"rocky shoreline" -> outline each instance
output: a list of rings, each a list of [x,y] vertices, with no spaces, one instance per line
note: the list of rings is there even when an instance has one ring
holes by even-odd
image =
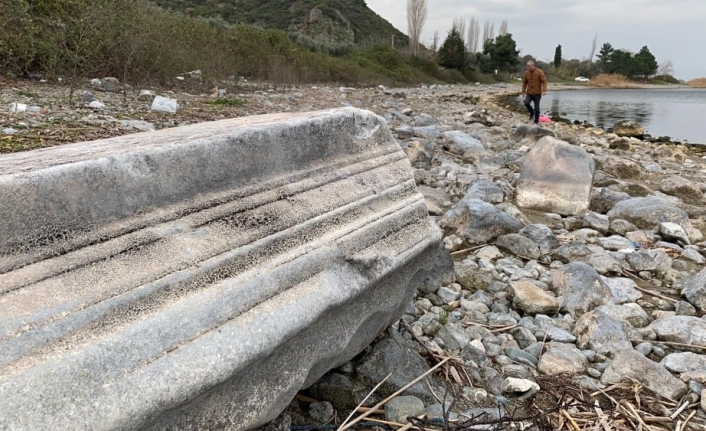
[[[287,411],[264,430],[314,429],[322,424],[341,424],[382,379],[386,381],[361,405],[378,409],[352,429],[374,429],[384,423],[407,423],[407,418],[428,415],[423,419],[429,430],[443,422],[454,420],[448,429],[574,429],[596,424],[614,429],[703,429],[706,426],[706,162],[693,146],[620,137],[596,128],[557,122],[541,127],[525,125],[526,115],[506,109],[500,98],[517,92],[516,85],[430,86],[410,89],[310,86],[276,91],[262,86],[241,85],[226,91],[198,91],[200,86],[140,95],[138,89],[104,91],[86,84],[73,98],[81,100],[71,108],[66,102],[67,88],[38,83],[15,82],[0,92],[0,101],[5,107],[14,101],[42,107],[39,113],[0,113],[0,129],[16,130],[0,136],[0,153],[234,116],[289,111],[307,111],[353,105],[382,115],[412,163],[418,188],[426,199],[430,214],[444,231],[448,258],[439,264],[443,285],[424,285],[399,322],[351,362],[329,373],[294,399]],[[149,108],[155,93],[177,99],[180,109],[175,114],[156,113]],[[386,398],[443,361],[438,370],[387,402]]]

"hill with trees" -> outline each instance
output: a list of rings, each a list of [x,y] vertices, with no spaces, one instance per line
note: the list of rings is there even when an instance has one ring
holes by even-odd
[[[151,0],[156,4],[167,9],[183,12],[187,15],[221,19],[230,24],[247,24],[282,30],[288,33],[292,39],[301,44],[317,44],[340,45],[354,44],[359,45],[369,45],[379,43],[391,43],[393,36],[401,47],[409,42],[407,36],[398,30],[387,21],[368,8],[364,0],[271,0],[267,1],[255,0]]]

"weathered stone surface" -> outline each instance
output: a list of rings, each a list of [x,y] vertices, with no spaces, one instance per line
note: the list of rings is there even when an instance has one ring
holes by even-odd
[[[702,203],[704,200],[704,194],[697,185],[682,177],[674,175],[663,179],[660,184],[660,190],[668,195],[676,196],[684,202],[689,203]]]
[[[595,188],[591,196],[590,206],[590,210],[605,214],[610,211],[617,203],[632,198],[629,194],[612,190],[608,188]]]
[[[576,323],[573,333],[577,338],[577,347],[584,350],[592,350],[599,354],[612,357],[617,353],[626,349],[632,349],[632,345],[620,322],[598,309],[589,312],[580,317]]]
[[[692,226],[687,213],[683,210],[658,197],[642,197],[625,200],[618,203],[607,214],[610,220],[621,219],[631,222],[641,229],[655,229],[663,222],[673,222],[681,226],[685,231],[692,242],[698,241],[702,239],[702,234]]]
[[[582,262],[572,262],[553,272],[550,281],[551,285],[564,299],[561,309],[577,318],[596,307],[602,305],[611,303],[612,294],[609,288],[603,281],[600,275],[590,266]]]
[[[613,124],[613,130],[616,135],[623,137],[639,137],[643,136],[645,132],[644,127],[639,124],[629,120],[620,120]]]
[[[632,279],[620,277],[602,277],[602,279],[610,289],[613,297],[613,302],[616,304],[630,303],[635,302],[643,297],[642,293],[636,289],[637,285]]]
[[[451,152],[458,155],[462,155],[468,151],[471,150],[483,151],[485,149],[482,143],[477,139],[461,131],[450,131],[443,133],[444,142],[444,146]]]
[[[513,135],[513,139],[519,141],[525,138],[528,138],[536,140],[540,139],[546,136],[556,138],[555,132],[549,129],[545,128],[535,125],[520,125],[515,131]]]
[[[642,166],[637,163],[618,156],[600,156],[595,158],[596,165],[596,169],[604,172],[616,178],[623,179],[637,179],[641,178],[643,170]]]
[[[618,305],[611,304],[598,307],[593,311],[599,311],[620,322],[624,322],[635,328],[642,328],[650,324],[652,320],[642,308],[638,304],[632,303],[628,303],[630,304]]]
[[[532,240],[539,248],[541,254],[547,254],[549,253],[558,246],[558,240],[554,234],[548,226],[540,224],[529,224],[519,231],[519,234],[523,235]]]
[[[589,207],[594,169],[594,161],[583,149],[550,137],[543,137],[527,154],[517,185],[516,201],[519,208],[528,208],[566,215],[574,215],[584,211]]]
[[[489,241],[501,235],[518,232],[523,226],[520,221],[492,205],[477,198],[464,198],[443,216],[440,222],[440,226],[457,234],[467,240],[469,244],[481,244]]]
[[[426,277],[437,258],[441,234],[428,218],[423,198],[416,190],[408,161],[381,117],[353,108],[302,114],[282,114],[226,120],[0,156],[0,411],[0,422],[7,429],[194,429],[211,422],[230,429],[250,429],[274,419],[300,388],[309,386],[330,369],[348,361],[366,347],[381,330],[400,317],[417,284]]]
[[[697,274],[685,280],[683,283],[681,292],[691,304],[703,311],[706,311],[706,269],[703,269]]]
[[[653,329],[657,335],[658,339],[662,341],[675,342],[697,346],[706,347],[706,320],[691,316],[673,316],[662,318],[654,321],[649,327]]]
[[[571,344],[551,342],[546,344],[546,351],[542,354],[538,364],[538,370],[544,374],[550,375],[566,373],[575,374],[581,374],[585,372],[588,364],[588,361],[581,351]]]
[[[682,373],[696,371],[700,371],[702,372],[706,370],[706,355],[697,354],[692,352],[678,352],[667,355],[661,362],[669,371],[677,373]]]
[[[416,397],[412,396],[398,396],[385,403],[385,417],[387,421],[402,423],[406,423],[408,417],[415,417],[421,413],[425,408],[423,401]]]
[[[618,383],[627,378],[633,379],[641,383],[646,387],[663,396],[676,400],[686,393],[688,389],[686,385],[678,379],[672,376],[670,372],[663,366],[650,360],[637,351],[631,349],[627,349],[618,353],[603,374],[600,381],[605,384],[609,384]]]
[[[504,194],[502,189],[496,184],[490,181],[477,181],[471,185],[465,196],[469,198],[477,198],[489,203],[494,204],[500,203],[504,201]]]
[[[375,344],[371,352],[362,360],[357,369],[359,375],[365,381],[373,386],[380,382],[389,374],[392,374],[377,391],[384,396],[388,396],[405,386],[411,381],[428,370],[429,366],[424,359],[413,349],[405,345],[403,339],[386,338]],[[402,395],[416,396],[426,403],[433,403],[435,399],[432,393],[424,382],[419,382],[402,393]],[[443,388],[431,378],[429,381],[435,393],[443,392]]]
[[[565,263],[576,261],[582,261],[592,254],[592,252],[583,241],[571,241],[564,244],[557,248],[553,255],[555,259]]]
[[[528,314],[534,315],[537,314],[545,314],[549,315],[554,314],[559,311],[559,304],[555,298],[532,283],[528,281],[519,281],[510,283],[513,290],[513,304],[518,308]]]
[[[539,247],[530,239],[520,234],[516,234],[512,234],[502,235],[497,238],[497,244],[499,248],[517,256],[532,259],[538,259],[541,255]]]

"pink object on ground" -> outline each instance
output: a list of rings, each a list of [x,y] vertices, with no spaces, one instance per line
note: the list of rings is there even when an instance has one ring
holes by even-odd
[[[539,118],[539,122],[542,123],[550,123],[551,121],[551,119],[549,117],[545,116],[540,116]]]

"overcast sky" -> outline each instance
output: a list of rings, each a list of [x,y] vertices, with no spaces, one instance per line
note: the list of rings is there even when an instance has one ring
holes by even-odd
[[[455,17],[464,18],[467,22],[470,17],[476,17],[482,25],[487,19],[495,23],[496,32],[502,20],[507,18],[509,30],[523,55],[530,54],[543,61],[552,60],[557,45],[562,44],[563,58],[585,59],[589,54],[593,37],[598,32],[598,48],[606,41],[616,47],[636,52],[646,44],[660,64],[668,60],[673,62],[676,78],[685,79],[706,76],[706,0],[461,0],[428,0],[428,18],[422,34],[422,42],[429,47],[435,30],[439,32],[440,42],[444,40]],[[366,0],[367,5],[407,35],[406,0]]]

